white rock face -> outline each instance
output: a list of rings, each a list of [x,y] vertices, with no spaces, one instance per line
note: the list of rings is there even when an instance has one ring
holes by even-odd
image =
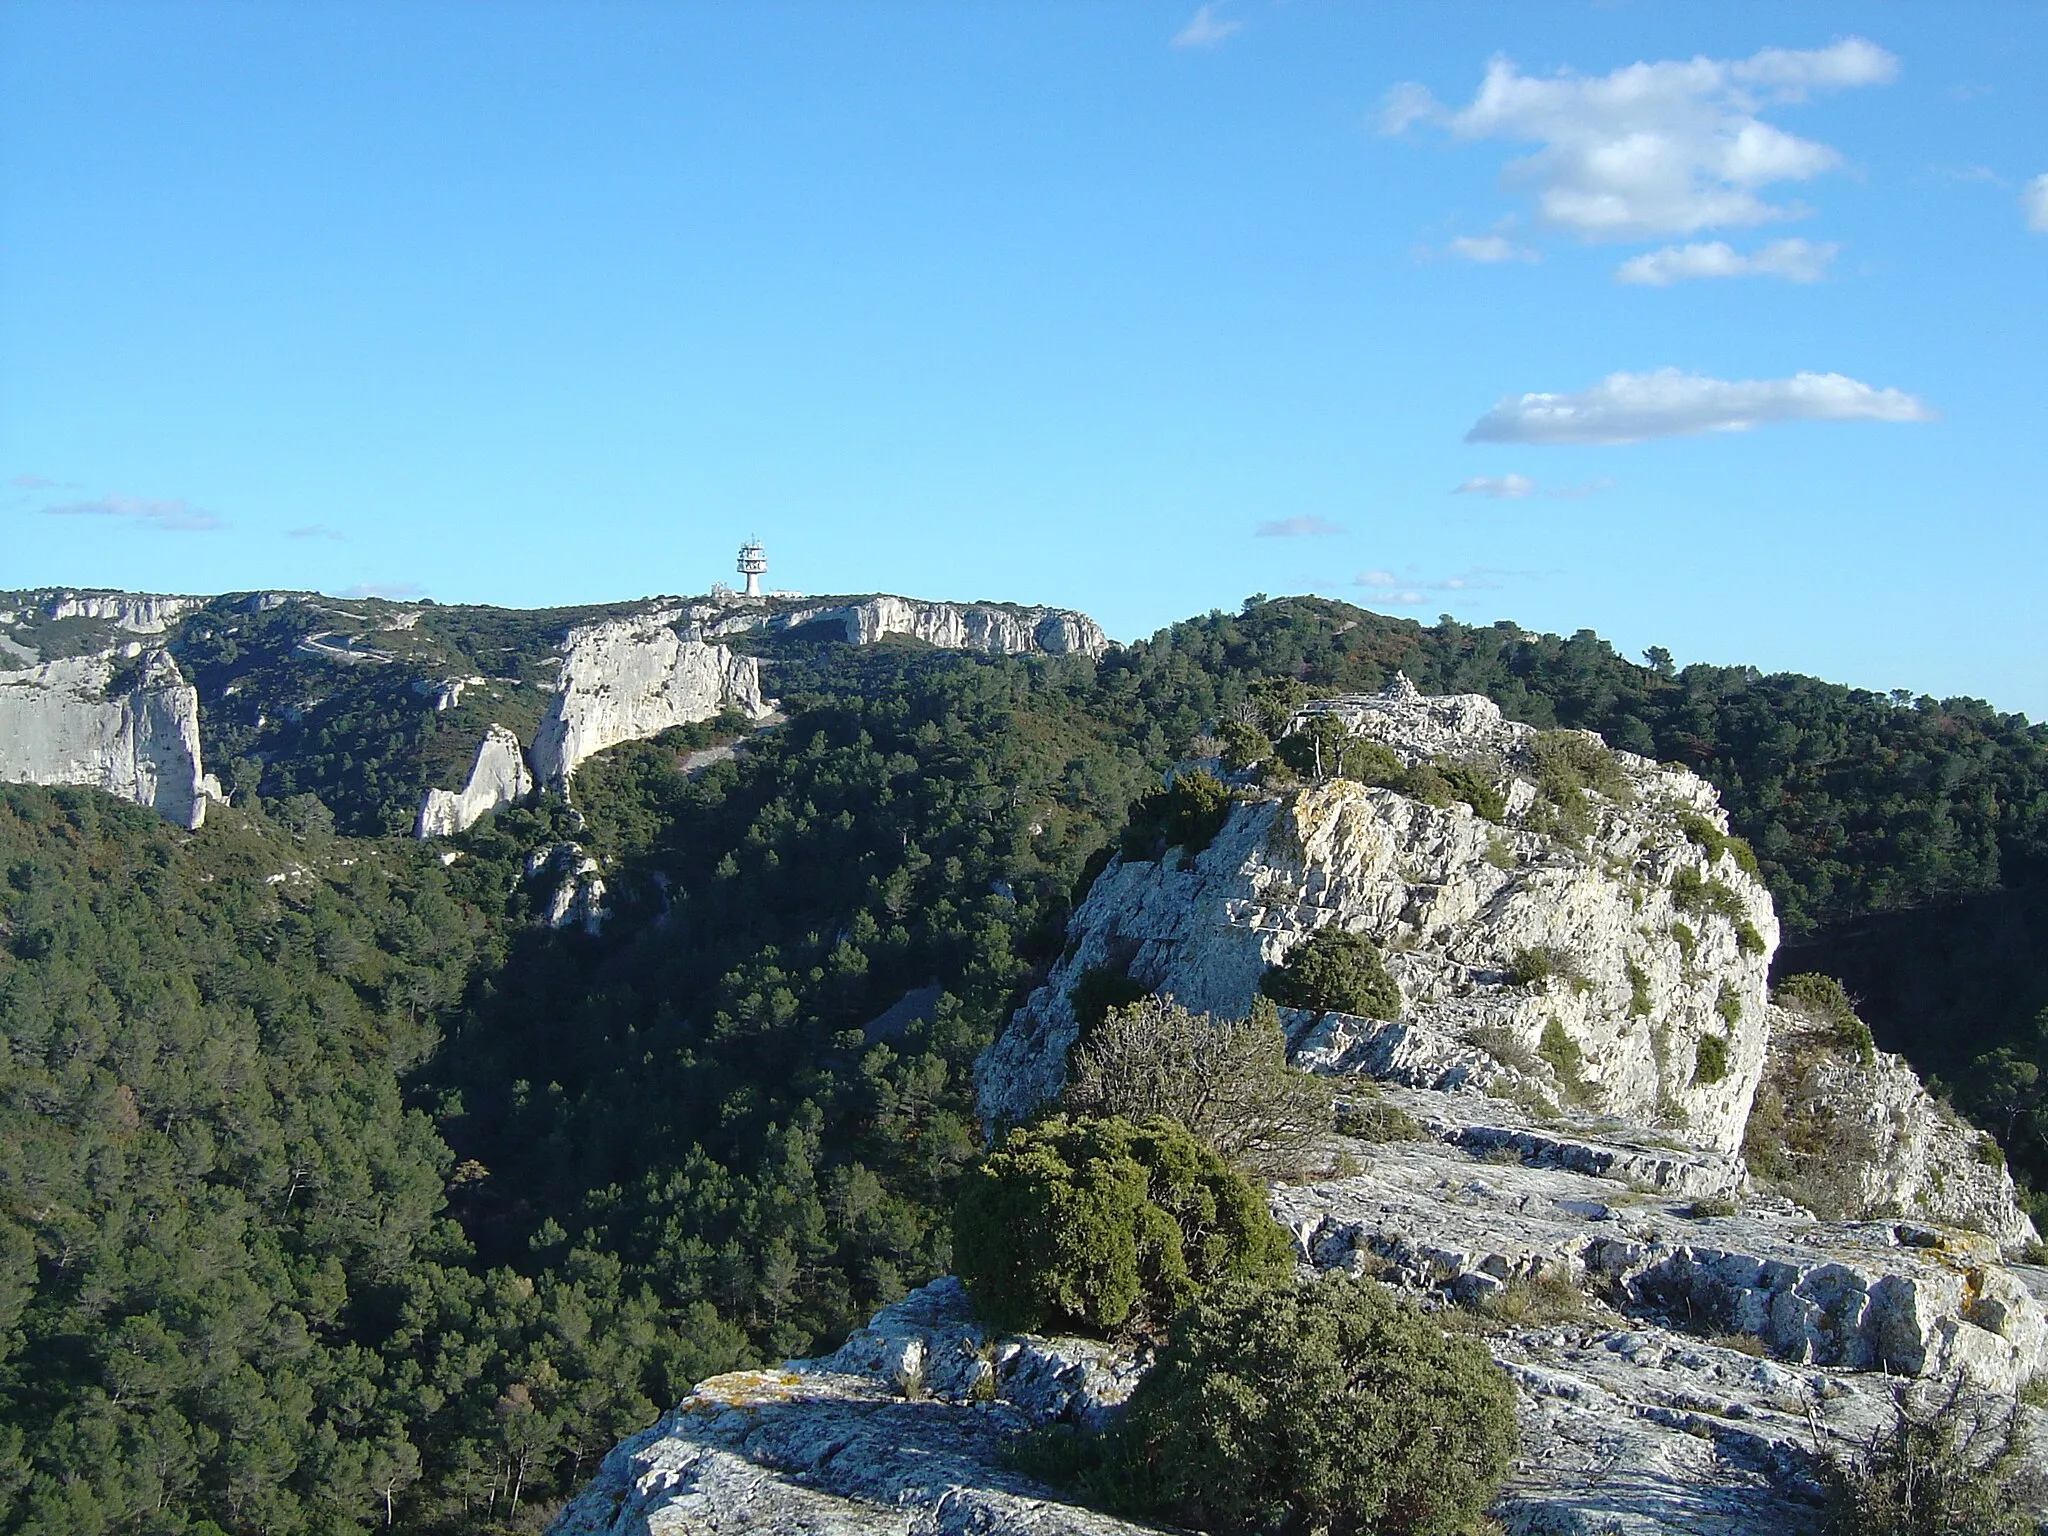
[[[516,736],[502,725],[492,724],[486,732],[465,785],[460,791],[429,789],[424,795],[415,828],[419,839],[453,835],[466,829],[490,811],[523,798],[535,787]]]
[[[2035,1226],[2018,1205],[2012,1178],[1992,1139],[1962,1122],[1927,1091],[1902,1057],[1877,1051],[1869,1061],[1836,1042],[1827,1026],[1775,1004],[1770,1013],[1770,1054],[1756,1104],[1759,1173],[1782,1172],[1786,1193],[1828,1213],[1859,1219],[1908,1215],[1982,1231],[2010,1251],[2036,1240]]]
[[[978,1065],[981,1113],[989,1120],[1017,1121],[1063,1085],[1065,1053],[1078,1033],[1068,994],[1090,969],[1108,969],[1219,1017],[1244,1014],[1263,972],[1324,925],[1365,934],[1379,945],[1405,999],[1400,1025],[1435,1042],[1429,1069],[1405,1074],[1421,1086],[1537,1085],[1555,1103],[1583,1103],[1727,1153],[1737,1150],[1766,1051],[1766,977],[1779,932],[1768,894],[1725,853],[1713,863],[1679,826],[1683,815],[1723,824],[1712,789],[1694,775],[1615,753],[1632,789],[1626,802],[1590,795],[1595,829],[1580,847],[1526,826],[1536,791],[1514,772],[1535,735],[1479,696],[1424,700],[1408,692],[1355,703],[1368,732],[1411,760],[1445,754],[1499,766],[1509,808],[1504,826],[1488,822],[1463,805],[1437,806],[1344,779],[1236,807],[1210,846],[1190,862],[1173,849],[1155,863],[1113,859],[1072,919],[1065,956]],[[1573,975],[1518,987],[1508,975],[1518,953],[1538,949],[1565,956]],[[1307,1058],[1323,1070],[1361,1070],[1335,1021]],[[1710,891],[1726,911],[1703,911],[1688,881]]]
[[[60,592],[52,595],[43,608],[48,619],[82,618],[112,623],[120,629],[136,634],[160,634],[184,614],[202,606],[204,599],[197,597],[113,592],[99,593]]]
[[[599,933],[608,915],[607,886],[601,874],[601,865],[577,843],[562,843],[543,846],[529,853],[524,866],[528,880],[547,878],[554,882],[548,897],[540,904],[540,924],[556,930],[577,927],[590,934]]]
[[[678,635],[674,626],[679,610],[659,610],[572,629],[563,641],[560,682],[528,753],[537,779],[547,787],[564,787],[581,761],[617,743],[649,737],[672,727],[711,718],[730,705],[757,719],[768,712],[760,691],[758,663],[725,647]]]
[[[203,822],[207,795],[219,792],[201,766],[198,698],[167,654],[155,651],[144,659],[138,684],[118,699],[105,697],[113,665],[110,656],[81,657],[0,673],[0,781],[93,786],[153,810],[181,826],[197,829]]]
[[[1081,654],[1097,658],[1109,649],[1107,638],[1093,620],[1075,611],[1035,607],[1016,609],[977,604],[955,604],[881,595],[854,603],[819,605],[776,614],[702,608],[704,633],[714,635],[758,630],[781,631],[822,623],[839,623],[849,644],[868,645],[892,635],[909,636],[939,648],[983,651],[996,654]]]

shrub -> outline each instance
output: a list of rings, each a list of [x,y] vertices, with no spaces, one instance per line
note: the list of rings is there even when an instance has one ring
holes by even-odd
[[[1275,753],[1285,764],[1304,777],[1347,777],[1373,785],[1392,785],[1404,775],[1401,758],[1384,744],[1353,736],[1340,720],[1328,714],[1309,717],[1275,744]]]
[[[1553,946],[1537,946],[1518,950],[1511,960],[1508,973],[1513,985],[1534,986],[1554,979],[1569,980],[1576,978],[1580,972],[1577,963],[1568,952]]]
[[[1627,799],[1631,792],[1630,781],[1613,753],[1596,740],[1578,731],[1559,730],[1539,732],[1530,743],[1529,755],[1539,790],[1552,802],[1563,803],[1579,791],[1590,789],[1617,800]]]
[[[1747,918],[1737,922],[1735,926],[1735,934],[1738,950],[1742,953],[1752,955],[1762,955],[1766,948],[1765,942],[1759,930]]]
[[[1679,826],[1688,839],[1707,853],[1710,866],[1725,853],[1732,855],[1739,868],[1752,877],[1757,877],[1759,872],[1754,852],[1746,840],[1737,835],[1722,832],[1710,819],[1696,813],[1685,813],[1679,817]]]
[[[1450,1337],[1376,1283],[1334,1274],[1296,1288],[1222,1291],[1176,1318],[1168,1347],[1134,1394],[1106,1449],[1129,1508],[1213,1530],[1305,1528],[1337,1535],[1444,1536],[1469,1529],[1482,1516],[1507,1470],[1515,1443],[1513,1388],[1476,1340]]]
[[[1135,1004],[1149,995],[1146,988],[1121,971],[1107,967],[1093,967],[1084,971],[1068,993],[1070,1007],[1080,1027],[1080,1040],[1085,1041],[1101,1028],[1111,1010]]]
[[[1682,958],[1688,965],[1692,961],[1697,949],[1697,937],[1693,929],[1681,920],[1672,924],[1670,932],[1673,939],[1679,946]]]
[[[955,1265],[982,1318],[1001,1331],[1147,1332],[1222,1280],[1277,1282],[1292,1272],[1292,1240],[1269,1216],[1262,1193],[1178,1124],[1159,1118],[1138,1126],[1122,1119],[1073,1119],[1056,1115],[1036,1126],[1017,1129],[963,1177],[953,1221]]]
[[[1389,1142],[1427,1139],[1427,1133],[1419,1121],[1383,1096],[1364,1078],[1346,1085],[1346,1098],[1337,1104],[1335,1113],[1336,1129],[1345,1135],[1372,1142]]]
[[[1537,1050],[1538,1055],[1553,1068],[1559,1081],[1572,1099],[1583,1099],[1591,1092],[1582,1075],[1583,1056],[1558,1019],[1546,1019]]]
[[[1816,973],[1802,973],[1781,979],[1773,989],[1773,998],[1782,1006],[1828,1026],[1837,1045],[1855,1053],[1867,1064],[1874,1060],[1874,1041],[1867,1025],[1858,1017],[1852,1000],[1836,978]]]
[[[1705,876],[1698,870],[1688,865],[1674,872],[1671,887],[1673,904],[1679,911],[1699,915],[1717,915],[1734,922],[1744,920],[1746,907],[1739,893],[1722,881]]]
[[[1228,788],[1206,770],[1177,774],[1172,783],[1145,796],[1134,805],[1120,841],[1125,857],[1136,860],[1155,860],[1171,847],[1179,847],[1190,857],[1206,849],[1227,818],[1231,807]]]
[[[1726,1077],[1728,1066],[1728,1042],[1725,1036],[1703,1034],[1697,1042],[1693,1082],[1697,1085],[1710,1085],[1721,1081]]]
[[[1450,759],[1438,759],[1426,764],[1419,764],[1399,776],[1397,787],[1412,797],[1440,807],[1462,801],[1483,818],[1497,822],[1505,816],[1506,799],[1488,775],[1475,765]]]
[[[1731,1030],[1740,1021],[1743,1014],[1743,1005],[1739,994],[1728,982],[1722,982],[1715,1002],[1715,1012]]]
[[[1272,1001],[1259,997],[1245,1020],[1222,1020],[1189,1011],[1168,999],[1147,998],[1114,1011],[1075,1056],[1062,1102],[1071,1114],[1087,1117],[1119,1117],[1135,1122],[1162,1116],[1176,1121],[1233,1164],[1273,1177],[1297,1172],[1314,1155],[1333,1126],[1333,1088],[1329,1081],[1287,1066],[1283,1036]]]
[[[1628,1013],[1632,1017],[1648,1017],[1653,1009],[1650,975],[1632,960],[1627,962],[1625,968],[1631,991]]]
[[[1221,756],[1223,766],[1229,771],[1240,772],[1270,757],[1273,752],[1273,745],[1264,732],[1245,722],[1232,720],[1223,722],[1218,732],[1223,748]]]
[[[1891,1427],[1877,1432],[1861,1455],[1833,1454],[1823,1472],[1829,1499],[1824,1529],[1832,1536],[2027,1536],[2037,1528],[2028,1507],[2042,1492],[2040,1475],[2026,1469],[2026,1438],[2018,1409],[1986,1394],[1969,1394],[1961,1381],[1943,1397],[1915,1399],[1909,1388],[1898,1391]]]
[[[1376,946],[1364,936],[1329,927],[1316,930],[1281,965],[1268,970],[1260,979],[1259,990],[1280,1005],[1318,1012],[1336,1011],[1367,1018],[1394,1019],[1401,1013],[1401,998],[1398,985],[1386,971]]]
[[[1484,856],[1487,864],[1504,871],[1511,871],[1516,868],[1518,862],[1513,848],[1499,836],[1489,836]]]

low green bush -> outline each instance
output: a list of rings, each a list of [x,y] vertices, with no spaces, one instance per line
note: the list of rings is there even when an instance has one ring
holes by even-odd
[[[1723,981],[1716,999],[1715,1012],[1731,1030],[1743,1017],[1743,1005],[1740,995],[1731,984]]]
[[[1141,798],[1132,808],[1119,844],[1126,858],[1145,861],[1157,859],[1170,848],[1179,847],[1189,857],[1206,850],[1227,818],[1231,807],[1229,789],[1206,770],[1177,774],[1172,783]]]
[[[1616,756],[1602,744],[1579,731],[1559,730],[1539,732],[1530,743],[1529,756],[1539,791],[1555,802],[1562,802],[1577,791],[1592,790],[1617,800],[1629,799],[1632,785]]]
[[[1742,953],[1750,955],[1762,955],[1766,949],[1766,944],[1759,930],[1748,919],[1738,920],[1735,926],[1735,934],[1738,950]]]
[[[1568,981],[1578,978],[1580,970],[1575,958],[1568,952],[1555,946],[1541,945],[1518,950],[1511,959],[1508,974],[1513,984],[1520,986],[1535,986],[1555,979]]]
[[[1276,1283],[1292,1273],[1293,1240],[1269,1215],[1263,1193],[1181,1126],[1163,1118],[1137,1125],[1117,1118],[1072,1120],[1058,1116],[1015,1130],[962,1178],[953,1219],[954,1264],[983,1320],[1004,1332],[1149,1333],[1216,1284],[1227,1281]]]
[[[1823,1469],[1828,1498],[1824,1527],[1827,1536],[2032,1536],[2038,1527],[2030,1507],[2044,1495],[2042,1475],[2028,1465],[2026,1432],[2018,1405],[1985,1393],[1970,1393],[1965,1382],[1939,1396],[1898,1388],[1892,1424],[1856,1453],[1834,1453]]]
[[[1248,723],[1232,720],[1223,722],[1217,733],[1223,745],[1221,757],[1223,767],[1232,772],[1240,772],[1272,756],[1273,744],[1265,733]]]
[[[1829,1027],[1837,1044],[1855,1053],[1867,1064],[1875,1058],[1874,1041],[1868,1026],[1857,1016],[1853,1001],[1836,978],[1816,973],[1802,973],[1782,978],[1772,989],[1773,998],[1781,1006],[1804,1015]]]
[[[1639,965],[1632,960],[1625,963],[1626,975],[1630,985],[1631,994],[1628,1012],[1630,1017],[1648,1017],[1653,1009],[1653,1001],[1650,975]]]
[[[1488,820],[1499,822],[1506,814],[1505,797],[1485,772],[1475,765],[1448,758],[1439,758],[1428,763],[1418,764],[1399,775],[1396,785],[1405,794],[1434,805],[1445,806],[1460,802],[1467,804],[1475,813]]]
[[[1309,1530],[1336,1536],[1447,1536],[1473,1529],[1492,1501],[1516,1447],[1513,1388],[1477,1340],[1449,1336],[1378,1283],[1335,1274],[1294,1288],[1221,1290],[1176,1318],[1170,1340],[1104,1447],[1105,1479],[1125,1508],[1209,1531]]]
[[[1738,835],[1722,832],[1710,819],[1696,813],[1685,813],[1679,817],[1679,826],[1688,839],[1707,853],[1710,865],[1719,860],[1723,853],[1732,855],[1739,868],[1752,877],[1757,877],[1759,873],[1757,861],[1753,850],[1747,841]]]
[[[1331,927],[1316,930],[1278,966],[1270,969],[1260,978],[1259,991],[1282,1006],[1321,1012],[1335,1011],[1368,1018],[1393,1019],[1400,1016],[1402,1002],[1397,982],[1386,972],[1377,947],[1366,937]]]
[[[1674,872],[1671,887],[1673,904],[1680,911],[1695,915],[1716,915],[1728,919],[1731,923],[1745,920],[1747,908],[1739,893],[1722,881],[1707,876],[1688,865]]]
[[[1726,1037],[1712,1034],[1703,1034],[1697,1043],[1693,1082],[1697,1085],[1710,1085],[1722,1081],[1726,1076],[1728,1068],[1728,1041]]]

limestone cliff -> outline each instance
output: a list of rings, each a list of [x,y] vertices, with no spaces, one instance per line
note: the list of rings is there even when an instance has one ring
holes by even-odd
[[[1089,971],[1113,971],[1201,1011],[1240,1016],[1250,1005],[1261,975],[1324,925],[1365,934],[1381,947],[1404,1000],[1400,1020],[1382,1023],[1331,1016],[1305,1045],[1312,1065],[1343,1072],[1376,1055],[1403,1059],[1406,1080],[1421,1086],[1481,1085],[1667,1127],[1700,1146],[1736,1150],[1766,1053],[1766,974],[1779,932],[1768,894],[1724,846],[1708,851],[1724,827],[1713,790],[1694,775],[1615,752],[1612,793],[1586,791],[1584,832],[1556,831],[1531,779],[1537,734],[1477,695],[1425,700],[1408,691],[1343,704],[1355,729],[1411,763],[1450,756],[1484,770],[1507,807],[1496,824],[1462,803],[1436,804],[1341,778],[1279,796],[1248,795],[1209,845],[1192,859],[1173,849],[1156,862],[1113,858],[1072,918],[1065,954],[984,1058],[978,1076],[984,1117],[1016,1121],[1059,1090],[1078,1027],[1068,995]]]
[[[0,781],[93,786],[156,811],[180,825],[196,829],[203,821],[207,794],[219,794],[201,765],[198,697],[166,652],[141,655],[130,687],[109,697],[115,657],[99,655],[52,661],[0,673]]]
[[[583,760],[617,743],[648,737],[675,726],[708,719],[731,706],[756,719],[768,712],[761,695],[758,662],[721,646],[677,633],[678,609],[658,609],[642,614],[571,629],[562,643],[559,682],[528,751],[535,775],[544,786],[563,788]]]
[[[693,611],[708,636],[757,631],[778,632],[814,625],[838,625],[848,644],[867,645],[890,636],[907,636],[939,648],[983,651],[996,654],[1102,655],[1110,644],[1098,625],[1085,615],[1069,610],[984,604],[957,604],[881,595],[853,601],[807,605],[773,612],[698,605]]]
[[[460,791],[429,789],[423,797],[414,834],[423,839],[460,833],[496,807],[520,800],[533,790],[533,782],[516,736],[502,725],[492,724],[481,742],[468,779]]]

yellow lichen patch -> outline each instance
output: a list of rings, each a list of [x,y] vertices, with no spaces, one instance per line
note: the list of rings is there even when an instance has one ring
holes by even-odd
[[[794,1372],[775,1370],[743,1370],[718,1375],[702,1381],[680,1405],[684,1412],[713,1412],[731,1408],[756,1408],[797,1400],[811,1395],[801,1390],[807,1379]]]

